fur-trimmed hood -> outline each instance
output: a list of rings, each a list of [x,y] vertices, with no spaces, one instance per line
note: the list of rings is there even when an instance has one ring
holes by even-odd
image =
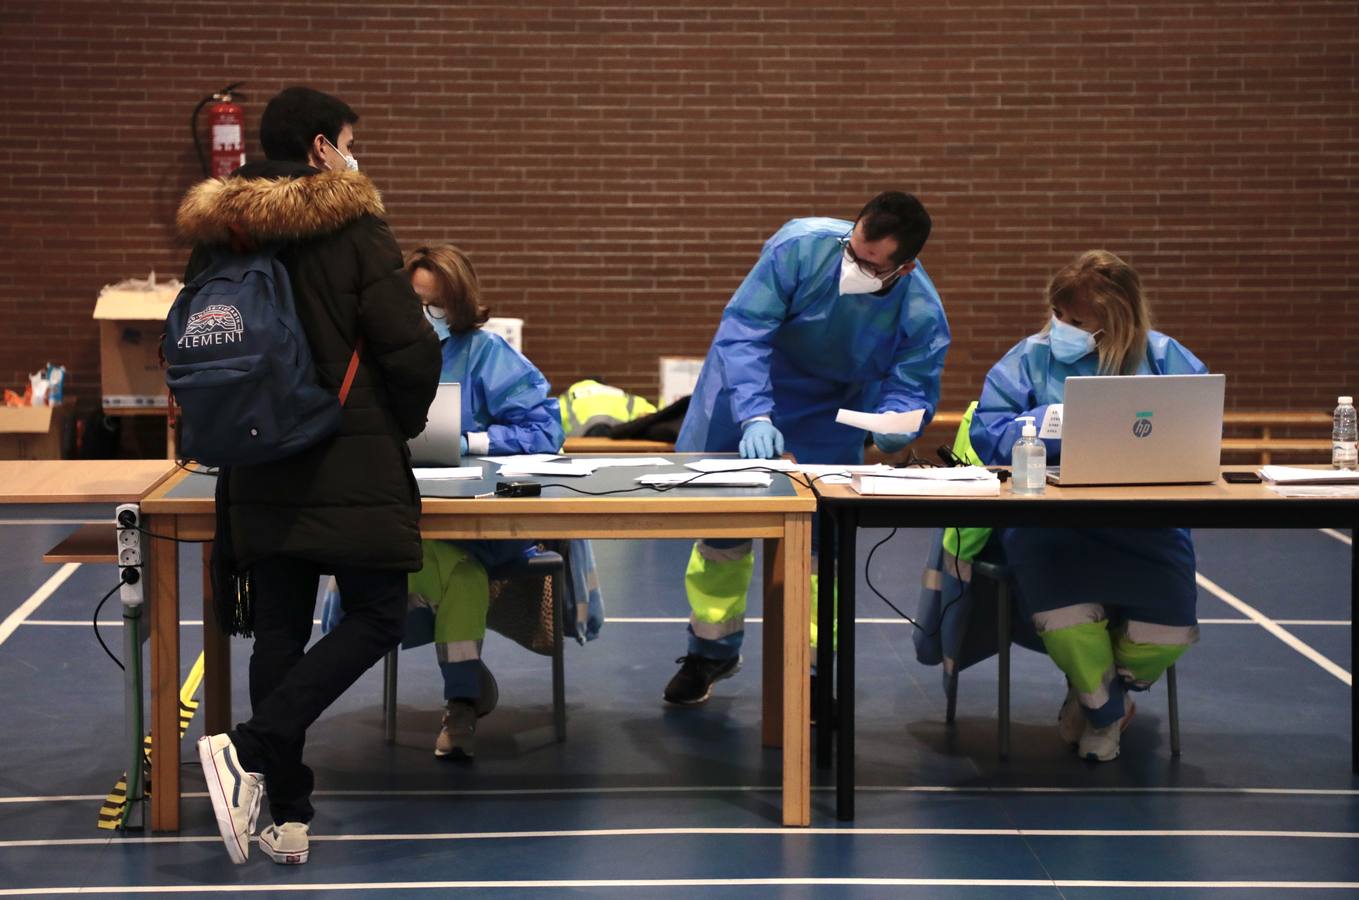
[[[319,172],[301,165],[287,173],[265,169],[256,177],[249,166],[227,179],[209,179],[194,186],[181,202],[176,218],[179,234],[194,243],[219,244],[229,241],[229,226],[237,225],[259,241],[293,240],[333,232],[366,214],[381,216],[384,210],[379,193],[367,175],[357,172]]]

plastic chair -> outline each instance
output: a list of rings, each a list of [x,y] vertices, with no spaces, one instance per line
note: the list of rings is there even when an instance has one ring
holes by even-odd
[[[533,652],[552,657],[553,726],[556,740],[562,743],[566,737],[566,716],[564,678],[563,606],[570,598],[570,581],[564,552],[547,550],[489,571],[490,600],[486,626]],[[396,731],[398,647],[389,652],[384,659],[383,712],[386,743],[394,743]]]
[[[1010,574],[1007,566],[975,559],[972,563],[972,589],[976,589],[978,577],[994,583],[996,602],[996,643],[998,659],[998,754],[1002,760],[1010,758],[1010,661],[1011,605]],[[1166,671],[1166,679],[1171,749],[1172,756],[1178,758],[1181,753],[1176,672],[1173,664]],[[955,720],[959,671],[955,670],[949,677],[945,688],[946,700],[946,722],[951,723]]]

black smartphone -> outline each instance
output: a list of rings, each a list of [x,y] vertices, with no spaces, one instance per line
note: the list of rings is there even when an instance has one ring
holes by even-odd
[[[1261,478],[1257,473],[1249,471],[1229,471],[1223,473],[1223,480],[1229,483],[1261,483]]]

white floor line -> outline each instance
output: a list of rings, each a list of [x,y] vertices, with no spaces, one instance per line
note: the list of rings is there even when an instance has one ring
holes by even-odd
[[[851,877],[815,878],[776,877],[762,878],[600,880],[363,882],[357,883],[190,885],[156,886],[91,886],[0,890],[0,896],[46,896],[77,893],[127,895],[197,893],[252,893],[273,892],[439,890],[489,890],[493,889],[538,890],[621,889],[672,887],[678,888],[792,886],[986,887],[1035,887],[1170,890],[1208,889],[1285,890],[1359,890],[1359,882],[1236,881],[1230,882],[1196,881],[1142,881],[1017,879],[885,878]]]
[[[51,518],[47,519],[0,519],[0,526],[7,526],[11,525],[24,526],[47,525],[75,525],[98,524],[112,524],[112,518],[95,520]]]
[[[1031,794],[1048,795],[1203,795],[1359,798],[1359,789],[1284,788],[1178,787],[1001,787],[902,785],[859,785],[855,791],[860,794],[881,793],[987,795]],[[776,794],[783,790],[777,785],[714,785],[708,786],[641,785],[635,786],[567,788],[403,790],[317,790],[315,796],[348,799],[407,797],[490,798],[499,797],[566,796],[763,793]],[[0,797],[0,804],[35,804],[69,802],[97,802],[106,798],[101,794],[45,795]],[[207,792],[185,791],[180,794],[186,799],[206,798]],[[812,786],[811,791],[828,793],[835,790],[833,786]]]
[[[1290,626],[1324,626],[1347,627],[1351,625],[1351,620],[1346,620],[1275,619],[1274,622],[1279,625]],[[1252,619],[1198,619],[1200,625],[1255,625],[1259,624]]]
[[[914,828],[868,827],[816,827],[791,829],[779,826],[763,827],[725,827],[636,828],[479,832],[338,834],[312,834],[309,841],[333,843],[406,842],[441,842],[701,836],[799,838],[806,835],[876,837],[937,837],[1012,838],[1054,837],[1071,838],[1158,838],[1342,840],[1359,841],[1359,832],[1335,832],[1280,830],[1130,829]],[[0,849],[105,846],[110,837],[93,838],[0,840]],[[220,835],[124,836],[118,839],[121,844],[177,844],[220,843]]]
[[[1352,677],[1349,672],[1292,634],[1248,604],[1210,580],[1200,573],[1196,573],[1196,582],[1210,593],[1256,622],[1289,647],[1313,662],[1348,686],[1352,686]]]
[[[1321,533],[1331,537],[1347,545],[1352,546],[1352,538],[1335,529],[1325,528],[1320,529]]]
[[[35,611],[80,567],[81,563],[66,563],[0,624],[0,645],[2,645],[27,617]]]

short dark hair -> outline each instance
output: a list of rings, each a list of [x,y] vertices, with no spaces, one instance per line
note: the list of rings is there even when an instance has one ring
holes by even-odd
[[[337,144],[344,125],[357,123],[359,117],[347,104],[335,97],[307,87],[295,86],[284,90],[270,100],[262,116],[260,126],[260,139],[267,159],[279,161],[306,162],[312,141],[317,134],[321,134],[333,144]]]
[[[886,191],[876,196],[864,206],[856,221],[862,224],[862,236],[869,241],[877,241],[887,237],[895,238],[899,246],[892,262],[904,263],[915,258],[926,243],[932,227],[931,218],[920,201],[913,195],[898,191]]]

